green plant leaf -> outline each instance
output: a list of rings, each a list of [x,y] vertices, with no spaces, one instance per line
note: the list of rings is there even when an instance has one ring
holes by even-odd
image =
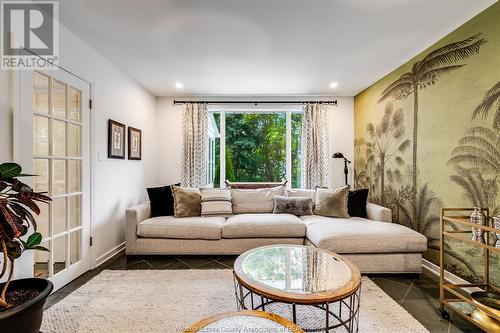
[[[42,236],[41,233],[37,232],[35,232],[29,236],[26,242],[26,246],[29,250],[30,249],[40,244],[42,240]]]
[[[4,164],[0,164],[0,178],[9,178],[16,177],[20,175],[22,171],[22,169],[20,165],[16,163],[2,163]]]
[[[26,250],[37,250],[46,252],[50,252],[50,250],[45,247],[41,246],[35,246]]]

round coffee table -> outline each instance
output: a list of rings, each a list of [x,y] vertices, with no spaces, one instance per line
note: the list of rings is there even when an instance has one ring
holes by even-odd
[[[273,314],[260,311],[247,311],[231,312],[223,313],[202,319],[183,332],[186,333],[193,333],[197,332],[201,333],[226,332],[250,332],[273,333],[303,333],[303,331],[296,325],[283,317]]]
[[[260,310],[275,313],[289,318],[307,332],[328,331],[338,327],[343,327],[348,332],[358,332],[361,283],[361,275],[359,269],[347,259],[334,253],[313,247],[297,245],[274,245],[256,248],[248,251],[239,256],[235,262],[234,268],[235,291],[238,309]]]

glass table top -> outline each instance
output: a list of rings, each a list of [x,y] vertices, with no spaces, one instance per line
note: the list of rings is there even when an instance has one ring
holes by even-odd
[[[329,291],[341,288],[352,282],[353,276],[351,268],[347,263],[331,254],[313,247],[305,246],[293,246],[280,245],[258,248],[250,251],[243,255],[243,259],[240,261],[241,267],[240,269],[246,277],[257,283],[276,290],[288,293],[304,295]]]

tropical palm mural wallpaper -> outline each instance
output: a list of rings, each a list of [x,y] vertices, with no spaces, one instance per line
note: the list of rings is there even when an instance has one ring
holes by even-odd
[[[429,249],[423,257],[439,265],[439,208],[444,207],[488,207],[495,215],[500,213],[500,22],[500,3],[496,3],[480,14],[405,64],[360,93],[355,98],[355,188],[370,188],[370,200],[391,208],[394,220],[426,235]],[[447,241],[445,250],[447,257],[447,270],[470,280],[478,280],[481,276],[483,261],[482,252],[476,248],[454,241]],[[500,257],[495,254],[490,258],[491,276],[495,284],[500,285]]]

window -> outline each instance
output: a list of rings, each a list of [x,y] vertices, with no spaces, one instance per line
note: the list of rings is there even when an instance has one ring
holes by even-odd
[[[302,113],[296,112],[291,114],[291,171],[292,169],[291,178],[291,188],[301,188],[301,150],[302,118]]]
[[[214,129],[209,129],[209,133],[216,131],[220,134],[213,140],[209,137],[207,178],[209,183],[215,187],[219,187],[221,183],[220,179],[221,175],[229,181],[244,182],[278,182],[287,180],[290,187],[296,188],[300,187],[300,167],[301,161],[300,156],[302,113],[296,110],[281,110],[277,111],[214,111],[210,113]],[[224,166],[221,171],[221,161],[225,161]],[[223,147],[224,156],[221,156],[221,147]],[[213,167],[209,164],[213,162]]]
[[[209,116],[208,127],[208,132],[207,163],[207,187],[214,187],[215,176],[217,169],[216,165],[218,160],[218,149],[216,149],[219,142],[220,137],[218,124],[215,119],[214,114],[211,113]]]

